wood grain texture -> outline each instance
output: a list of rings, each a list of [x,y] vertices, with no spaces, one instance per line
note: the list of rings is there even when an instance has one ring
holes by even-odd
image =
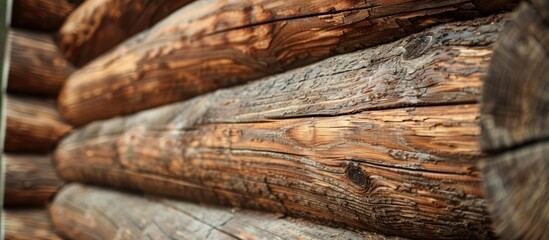
[[[35,205],[40,205],[44,206],[64,183],[60,180],[52,166],[50,157],[46,156],[20,155],[4,155],[3,159],[6,167],[4,200],[4,204],[11,206],[18,205],[22,206]]]
[[[76,65],[81,66],[85,64],[134,35],[153,26],[153,25],[166,17],[170,14],[194,0],[87,0],[69,16],[58,33],[59,45],[65,55]]]
[[[319,0],[314,2],[297,0],[285,1],[260,0],[214,1],[210,0],[193,3],[171,15],[151,29],[128,40],[107,54],[95,60],[70,76],[59,97],[60,111],[70,124],[81,125],[99,119],[111,118],[190,98],[220,88],[236,85],[251,80],[281,72],[317,61],[332,55],[348,52],[394,40],[442,22],[477,17],[483,14],[501,10],[517,1],[482,0],[478,1],[463,0],[441,1],[380,0],[376,1],[343,1]],[[293,6],[289,11],[287,6]]]
[[[212,203],[267,210],[406,237],[423,238],[435,235],[441,238],[478,238],[491,236],[476,162],[481,156],[479,142],[479,108],[475,103],[480,96],[481,80],[487,69],[491,54],[491,45],[507,20],[503,15],[468,22],[447,24],[393,43],[350,54],[334,57],[319,63],[242,86],[219,91],[179,103],[143,112],[130,117],[94,122],[74,132],[64,139],[55,152],[55,164],[61,176],[67,180],[102,184]]]
[[[483,93],[482,128],[482,146],[484,150],[495,151],[542,139],[548,139],[549,133],[549,18],[544,20],[540,14],[541,8],[524,3],[516,13],[513,21],[500,36],[497,42]]]
[[[50,209],[52,220],[59,232],[71,239],[219,239],[399,239],[366,232],[358,232],[318,225],[301,220],[274,214],[223,208],[217,208],[153,197],[147,197],[100,188],[71,183],[60,191]]]
[[[9,75],[8,80],[8,91],[11,92],[47,96],[56,96],[59,92],[63,83],[74,70],[74,68],[59,51],[53,40],[52,35],[12,29],[9,34],[11,45],[11,58]]]
[[[53,227],[47,212],[45,209],[4,209],[4,214],[3,225],[4,235],[6,240],[62,240],[56,233],[56,231]]]
[[[490,211],[494,220],[495,230],[504,239],[549,239],[549,233],[549,192],[549,142],[541,142],[508,152],[482,162],[480,166],[484,178],[483,183],[490,205]]]
[[[34,153],[46,153],[50,152],[59,140],[73,128],[64,122],[55,107],[54,103],[48,100],[8,95],[7,98],[7,106],[5,152]]]
[[[83,0],[13,0],[12,22],[12,26],[16,27],[48,31],[57,30],[63,23],[65,19]]]

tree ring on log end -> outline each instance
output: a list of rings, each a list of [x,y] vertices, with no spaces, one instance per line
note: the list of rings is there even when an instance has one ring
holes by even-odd
[[[406,60],[410,60],[416,58],[420,56],[432,45],[433,41],[433,36],[429,35],[425,35],[416,38],[409,42],[405,47],[405,52],[403,55],[403,59]]]
[[[368,189],[370,185],[369,177],[368,176],[360,167],[356,166],[349,166],[346,171],[346,174],[349,179],[350,180],[355,184],[363,188]]]

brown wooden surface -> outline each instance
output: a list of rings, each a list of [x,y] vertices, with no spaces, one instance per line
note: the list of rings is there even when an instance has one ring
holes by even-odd
[[[495,47],[495,51],[483,93],[482,128],[483,126],[482,143],[483,149],[491,151],[499,150],[542,139],[548,139],[549,133],[549,18],[544,19],[540,12],[546,11],[541,3],[545,2],[545,6],[549,6],[546,0],[539,0],[538,6],[533,6],[525,3],[515,14],[514,19],[500,36]]]
[[[4,209],[4,214],[3,225],[4,235],[6,240],[62,240],[57,234],[45,209]]]
[[[324,226],[301,220],[280,215],[234,209],[212,207],[152,197],[147,197],[96,187],[86,186],[78,184],[70,184],[60,191],[50,209],[52,220],[59,232],[71,239],[221,239],[398,239],[367,232],[357,232]]]
[[[53,196],[63,184],[53,169],[50,157],[46,156],[20,155],[4,155],[3,160],[5,162],[6,170],[4,192],[4,204],[9,206],[20,205],[40,205],[44,206]]]
[[[192,100],[143,112],[130,117],[94,122],[71,134],[62,141],[55,153],[56,166],[61,176],[68,180],[103,184],[199,201],[272,211],[409,237],[471,238],[490,237],[490,231],[476,162],[481,157],[478,139],[480,133],[478,100],[483,76],[487,69],[491,54],[491,45],[506,21],[503,15],[468,22],[447,24],[393,43],[350,54],[334,57],[319,63],[242,86],[198,97]]]
[[[138,33],[149,28],[172,13],[193,0],[87,0],[67,18],[59,32],[59,46],[67,57],[80,67],[121,42]]]
[[[51,100],[39,99],[27,97],[8,95],[7,100],[7,108],[5,148],[3,149],[7,152],[30,153],[47,153],[51,151],[56,144],[56,142],[73,128],[64,122],[56,109],[54,104]]]
[[[549,142],[545,142],[533,144],[522,148],[505,153],[483,162],[480,167],[484,178],[483,183],[490,205],[490,210],[494,220],[495,230],[504,239],[549,239],[549,156]]]
[[[192,3],[163,20],[152,29],[128,40],[107,54],[95,60],[69,77],[59,99],[61,114],[70,122],[76,125],[82,125],[91,121],[130,113],[186,99],[213,90],[234,85],[308,64],[330,56],[394,40],[438,23],[459,19],[477,17],[483,14],[503,9],[515,1],[484,0],[478,1],[455,0],[451,1],[345,1],[319,0],[314,2],[298,0],[256,0],[221,1],[217,0]]]
[[[60,90],[62,84],[74,70],[72,66],[59,51],[53,40],[52,35],[13,29],[10,32],[11,51],[10,56],[11,57],[8,81],[8,91],[12,92],[36,95],[56,96]]]
[[[62,24],[65,19],[83,0],[13,0],[12,22],[12,26],[16,27],[40,30],[51,31],[58,29]]]

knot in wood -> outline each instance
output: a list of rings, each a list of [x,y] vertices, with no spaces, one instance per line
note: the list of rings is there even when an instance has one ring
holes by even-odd
[[[404,60],[408,60],[416,58],[420,56],[432,45],[433,37],[434,36],[426,35],[414,39],[408,43],[405,47],[405,53],[403,54],[403,58]]]
[[[370,183],[369,178],[363,170],[356,166],[351,166],[347,168],[346,173],[347,177],[355,184],[366,189],[369,188]]]

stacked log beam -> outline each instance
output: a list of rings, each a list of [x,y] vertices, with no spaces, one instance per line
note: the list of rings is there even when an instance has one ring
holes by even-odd
[[[484,238],[492,236],[477,163],[482,157],[479,140],[480,128],[480,109],[477,103],[480,97],[482,78],[487,71],[492,51],[491,45],[507,21],[505,16],[499,15],[467,22],[446,24],[396,42],[341,56],[242,86],[217,92],[127,117],[95,122],[75,131],[62,141],[55,153],[55,164],[60,175],[66,180],[102,184],[202,202],[265,210],[394,235],[416,238]]]
[[[53,31],[58,29],[63,23],[66,17],[79,5],[82,0],[13,0],[12,21],[12,26],[22,28],[45,31]]]
[[[7,97],[7,120],[5,146],[5,152],[26,153],[47,153],[52,151],[58,141],[73,128],[65,123],[57,111],[53,102],[41,99],[27,97],[15,96],[12,95]]]
[[[10,240],[61,240],[53,226],[46,210],[40,209],[9,209],[4,211],[3,228],[5,239]]]
[[[145,238],[160,239],[377,239],[398,239],[367,232],[358,232],[318,225],[298,219],[272,214],[206,206],[154,197],[147,197],[100,188],[74,184],[70,184],[61,190],[50,210],[53,221],[58,229],[71,239],[141,239]]]
[[[534,0],[529,3],[522,4],[509,25],[498,40],[483,93],[482,122],[482,146],[484,150],[496,153],[495,157],[483,161],[480,166],[484,179],[483,183],[490,204],[489,208],[495,223],[495,232],[508,239],[549,239],[549,167],[549,33],[549,0]]]
[[[74,70],[72,66],[59,51],[50,34],[31,32],[22,30],[12,29],[9,36],[12,44],[8,86],[8,91],[14,93],[21,93],[36,96],[42,96],[53,97],[57,96],[63,83]]]
[[[4,197],[4,204],[8,206],[45,206],[46,203],[51,200],[54,195],[63,183],[57,176],[54,170],[49,157],[44,156],[24,155],[16,155],[11,154],[3,156],[3,161],[5,162],[6,170]]]
[[[193,0],[93,0],[87,0],[68,17],[58,34],[59,41],[59,45],[66,57],[78,66],[82,66],[128,38],[138,33],[151,27],[156,23],[163,19],[173,12],[184,6]]]
[[[220,88],[227,87],[308,64],[330,56],[384,43],[397,39],[439,23],[475,17],[507,9],[518,1],[483,0],[477,1],[458,0],[454,1],[337,1],[327,0],[317,1],[313,4],[300,0],[283,1],[261,0],[257,1],[240,0],[236,1],[202,1],[190,4],[174,13],[151,29],[124,42],[108,53],[90,63],[70,76],[59,97],[60,112],[71,124],[82,125],[95,120],[109,118],[187,99]]]

